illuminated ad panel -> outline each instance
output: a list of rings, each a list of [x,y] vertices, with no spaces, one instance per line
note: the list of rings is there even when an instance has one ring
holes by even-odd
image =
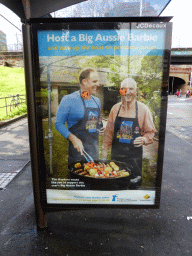
[[[36,113],[38,118],[39,146],[41,167],[40,174],[44,183],[46,203],[48,205],[85,205],[109,206],[116,205],[145,207],[150,206],[159,207],[161,184],[164,141],[165,118],[161,108],[167,106],[166,91],[167,91],[169,66],[170,50],[171,23],[164,22],[140,22],[136,23],[128,22],[101,23],[97,22],[77,23],[64,22],[57,24],[40,24],[32,29],[37,42],[34,49],[38,54],[35,65],[38,70],[35,88]]]

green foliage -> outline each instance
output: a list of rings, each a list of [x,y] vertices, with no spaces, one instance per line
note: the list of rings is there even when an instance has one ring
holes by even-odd
[[[155,127],[158,131],[159,129],[160,119],[160,115],[161,99],[160,90],[156,91],[153,92],[153,96],[152,98],[148,100],[147,104],[151,111],[153,116]]]
[[[160,112],[161,96],[162,74],[163,69],[162,64],[163,66],[162,57],[160,56],[145,56],[142,61],[141,64],[141,68],[137,75],[139,75],[136,79],[138,85],[140,98],[140,101],[147,105],[148,105],[153,117],[155,126],[157,130],[159,130]]]
[[[145,158],[143,158],[142,167],[142,187],[144,188],[148,187],[152,188],[155,187],[156,175],[156,164],[152,165],[149,164],[149,160]]]
[[[121,83],[124,78],[131,76],[136,80],[138,86],[139,92],[139,100],[148,106],[152,114],[154,120],[155,126],[157,130],[159,129],[160,111],[161,96],[162,74],[163,69],[162,67],[163,63],[162,60],[163,60],[161,56],[143,56],[145,57],[137,56],[116,56],[110,59],[113,60],[109,66],[110,72],[107,77],[107,78],[113,86],[115,88],[119,89]]]
[[[48,101],[48,93],[47,89],[43,88],[42,87],[40,92],[36,92],[35,94],[36,98],[40,98],[42,102],[43,101]],[[54,96],[52,92],[51,93],[51,101],[55,100],[54,99]]]
[[[65,69],[65,74],[68,74],[75,78],[71,81],[75,84],[79,83],[79,74],[80,70],[84,68],[89,67],[96,69],[103,68],[108,68],[110,63],[110,58],[106,56],[102,56],[86,57],[86,59],[83,55],[83,57],[76,57],[73,61],[73,66],[78,67],[78,68],[75,73],[74,70],[69,69],[66,71]]]
[[[143,99],[147,101],[151,99],[153,97],[153,93],[154,91],[158,91],[161,89],[162,77],[162,57],[160,56],[145,56],[142,61],[141,64],[141,68],[139,72],[138,73],[137,81],[140,94]]]
[[[79,83],[78,79],[80,70],[85,67],[90,67],[98,69],[104,69],[106,73],[107,86],[112,86],[118,90],[123,79],[127,77],[133,77],[137,82],[139,91],[138,100],[149,106],[153,116],[155,125],[157,130],[159,127],[160,105],[161,99],[160,95],[161,91],[162,79],[163,64],[163,60],[162,56],[133,56],[129,55],[123,56],[117,56],[77,56],[73,58],[54,57],[54,59],[49,61],[55,63],[57,59],[57,65],[62,66],[53,72],[62,77],[66,76],[72,83],[77,84]]]
[[[122,74],[121,76],[120,69],[120,68],[113,64],[110,67],[111,74],[110,72],[107,76],[107,78],[113,86],[113,88],[119,88],[120,86],[120,84],[125,77]]]
[[[110,64],[110,60],[111,56],[110,57],[104,56],[93,56],[95,57],[88,58],[87,57],[83,63],[80,57],[78,61],[78,65],[82,68],[86,67],[99,68],[108,68]]]
[[[109,84],[113,86],[115,88],[119,88],[121,81],[128,76],[129,70],[130,61],[130,57],[126,56],[95,56],[91,58],[88,58],[84,63],[84,67],[91,66],[89,67],[103,68],[108,70],[106,70],[107,74],[107,81],[109,81]]]

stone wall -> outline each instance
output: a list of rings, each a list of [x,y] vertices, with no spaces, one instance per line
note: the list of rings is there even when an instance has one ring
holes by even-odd
[[[179,88],[183,90],[181,91],[185,94],[188,89],[192,89],[191,88],[189,84],[190,80],[188,79],[190,79],[190,75],[192,71],[192,66],[190,65],[180,65],[182,66],[177,65],[173,65],[170,67],[170,71],[169,76],[172,77],[177,77],[183,79],[184,83],[182,85],[181,84]]]
[[[24,67],[23,52],[0,52],[0,63],[1,67],[2,65],[4,66],[5,64],[5,67],[7,62],[10,66],[15,67]]]

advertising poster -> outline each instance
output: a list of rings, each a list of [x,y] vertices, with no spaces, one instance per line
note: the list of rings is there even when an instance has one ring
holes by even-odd
[[[160,143],[164,147],[164,138],[160,139],[161,133],[162,104],[166,104],[166,101],[162,102],[162,94],[165,90],[166,83],[164,73],[164,65],[169,57],[170,51],[167,47],[167,35],[171,24],[159,22],[143,23],[121,22],[108,25],[99,23],[73,26],[68,23],[57,24],[57,26],[40,26],[36,31],[38,59],[39,80],[36,85],[35,92],[36,109],[38,118],[38,128],[40,136],[39,148],[41,149],[41,175],[46,176],[46,200],[49,205],[92,205],[155,206],[159,206],[162,170]],[[168,56],[164,53],[168,51]]]

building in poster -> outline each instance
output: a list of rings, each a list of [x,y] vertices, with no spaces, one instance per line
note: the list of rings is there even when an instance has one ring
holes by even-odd
[[[169,23],[125,23],[113,24],[110,29],[107,25],[90,26],[88,30],[85,25],[79,28],[64,24],[53,28],[37,30],[39,74],[39,81],[35,90],[38,118],[42,121],[38,123],[42,141],[42,164],[46,178],[46,198],[48,204],[108,205],[143,206],[157,206],[159,201],[161,182],[160,178],[163,166],[158,166],[163,157],[159,153],[160,144],[164,139],[159,140],[162,135],[161,128],[162,110],[161,97],[166,89],[165,70],[163,64],[168,55],[165,55],[165,51],[171,51],[166,39],[170,27]],[[109,130],[109,125],[114,108],[117,108],[115,116],[120,117],[119,129],[115,133],[116,118],[113,124],[114,131]],[[106,137],[110,132],[113,136],[106,156],[104,152]],[[92,157],[91,162],[88,158],[87,153]],[[105,102],[110,102],[110,106]]]

